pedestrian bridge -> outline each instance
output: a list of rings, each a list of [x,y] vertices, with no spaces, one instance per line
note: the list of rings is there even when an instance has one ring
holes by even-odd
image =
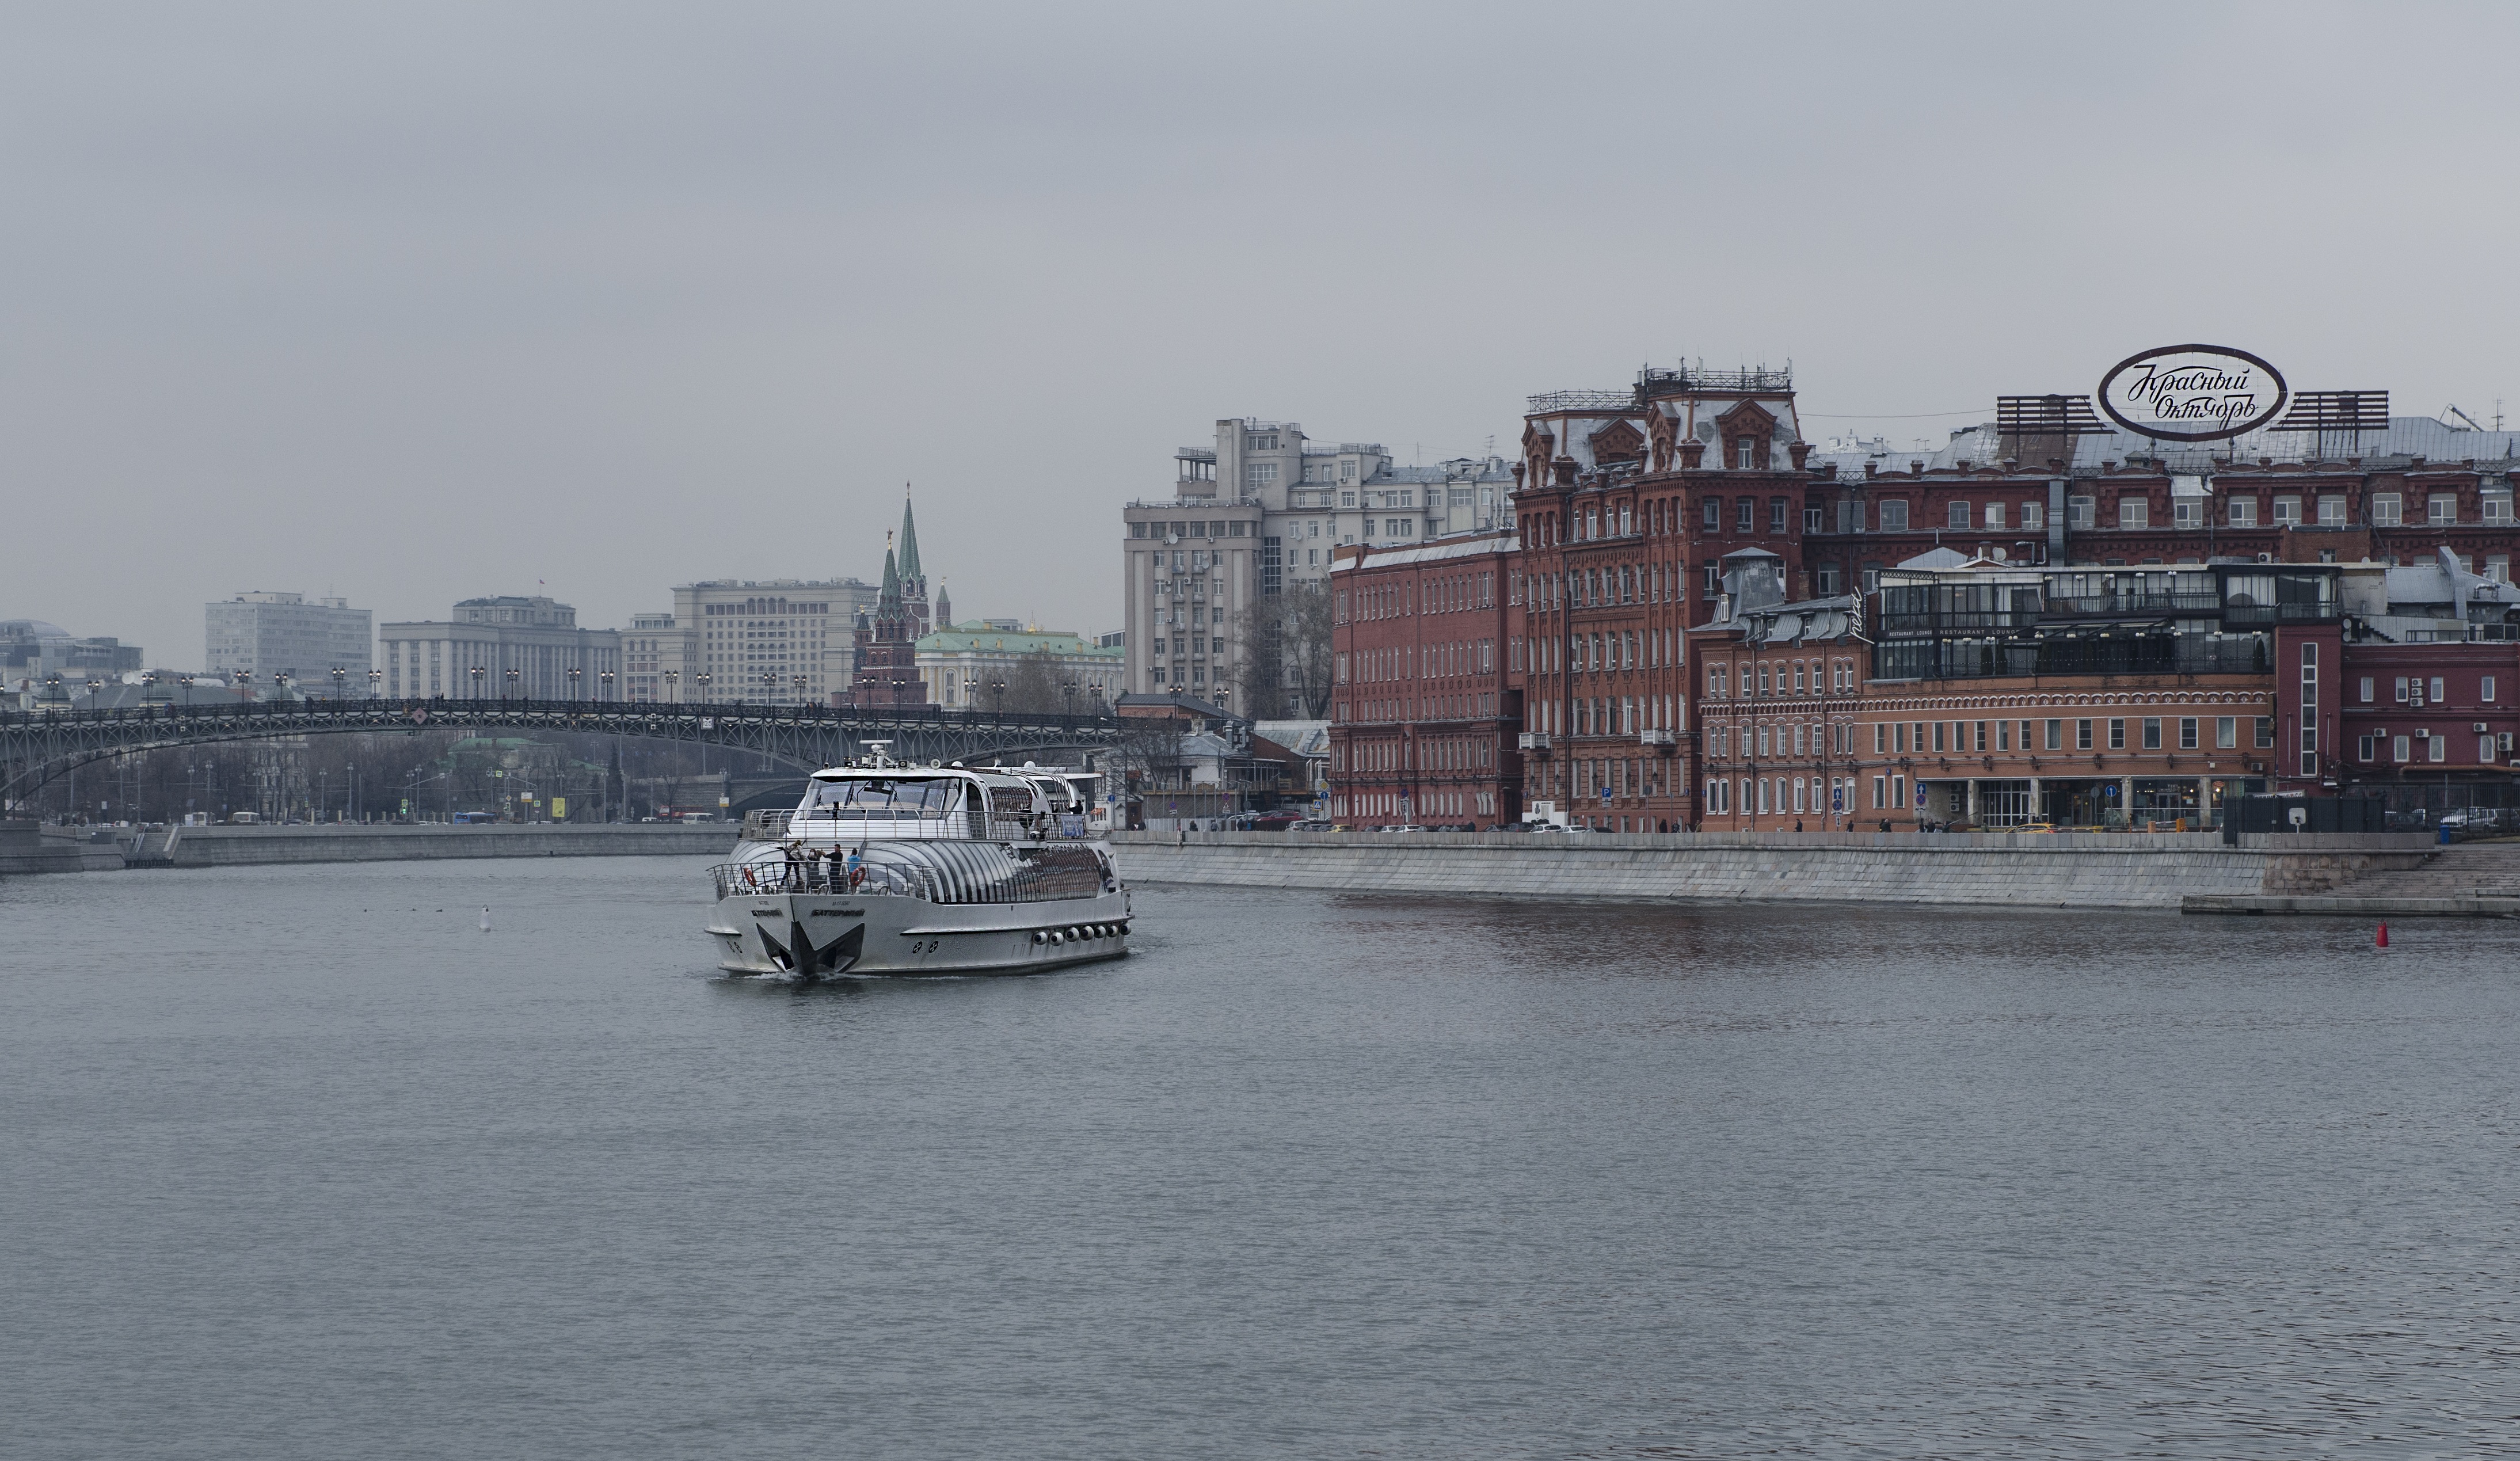
[[[885,742],[885,754],[900,761],[967,761],[1111,745],[1121,737],[1115,715],[946,710],[940,708],[846,709],[819,706],[653,704],[580,701],[313,699],[80,709],[68,705],[0,712],[0,805],[25,797],[53,778],[84,764],[164,748],[311,735],[378,733],[443,727],[492,735],[554,731],[681,742],[752,752],[811,770],[870,753],[871,743]]]

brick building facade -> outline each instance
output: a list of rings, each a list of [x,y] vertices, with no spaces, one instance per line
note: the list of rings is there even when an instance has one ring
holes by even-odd
[[[1789,372],[1758,370],[1721,373],[1644,371],[1623,408],[1612,392],[1566,392],[1531,398],[1515,497],[1521,554],[1508,662],[1525,689],[1522,728],[1531,753],[1525,795],[1533,814],[1622,831],[1675,830],[1698,821],[1687,654],[1688,630],[1714,612],[1722,555],[1752,545],[1798,563],[1808,446],[1800,441]]]
[[[1488,614],[1503,647],[1495,695],[1511,735],[1473,793],[1499,809],[1461,817],[1427,810],[1418,740],[1459,734],[1418,678],[1417,604],[1416,570],[1376,554],[1354,568],[1360,598],[1341,616],[1342,671],[1333,734],[1333,815],[1351,823],[1505,821],[1518,814],[1622,831],[2026,823],[2210,822],[2224,798],[2252,790],[2330,795],[2343,787],[2445,775],[2510,781],[2501,697],[2520,707],[2512,634],[2520,598],[2501,599],[2519,534],[2510,488],[2520,434],[2455,433],[2419,419],[2342,442],[2260,433],[2246,446],[2172,450],[2114,431],[2043,438],[1970,427],[1933,452],[1803,440],[1787,372],[1645,371],[1629,391],[1566,391],[1531,398],[1515,472],[1514,533],[1481,548],[1504,590]],[[2418,569],[2451,585],[2429,627],[2402,609]],[[2453,706],[2360,697],[2440,679]]]
[[[1422,824],[1485,828],[1521,818],[1524,797],[1517,738],[1520,694],[1505,671],[1507,579],[1517,550],[1512,534],[1485,532],[1404,548],[1341,547],[1332,568],[1333,681],[1330,744],[1330,816],[1357,826]]]

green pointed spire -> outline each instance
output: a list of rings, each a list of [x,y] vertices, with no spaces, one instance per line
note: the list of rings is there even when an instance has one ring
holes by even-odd
[[[902,596],[902,582],[892,547],[887,545],[878,603],[878,612],[888,609],[898,611]]]
[[[915,582],[922,578],[912,509],[906,483],[904,517],[901,529],[900,573],[903,579]]]

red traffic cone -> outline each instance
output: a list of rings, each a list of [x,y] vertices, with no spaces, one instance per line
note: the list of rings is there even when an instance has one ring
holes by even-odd
[[[2383,922],[2377,928],[2376,946],[2380,948],[2387,948],[2389,944],[2389,935],[2387,923]]]

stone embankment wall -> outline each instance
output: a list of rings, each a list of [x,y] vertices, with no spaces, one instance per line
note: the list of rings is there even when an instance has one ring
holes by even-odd
[[[0,875],[116,869],[122,866],[121,854],[110,841],[93,843],[87,829],[52,827],[29,821],[0,821]]]
[[[1557,899],[1653,899],[1717,902],[1839,902],[2179,909],[2185,895],[2318,892],[2375,869],[2418,866],[2434,849],[2420,836],[2258,835],[2228,848],[2216,834],[2111,835],[1710,834],[1652,835],[1269,833],[1119,833],[1112,838],[1116,856],[1130,881],[1413,893],[1462,893]]]
[[[469,858],[630,855],[731,855],[740,829],[732,825],[608,824],[406,826],[217,827],[178,829],[169,860],[176,867],[316,862]]]
[[[210,866],[463,858],[642,855],[730,856],[740,830],[735,825],[604,824],[431,826],[223,826],[160,829],[93,841],[89,829],[40,828],[31,823],[0,823],[0,874],[151,867],[198,868]]]

